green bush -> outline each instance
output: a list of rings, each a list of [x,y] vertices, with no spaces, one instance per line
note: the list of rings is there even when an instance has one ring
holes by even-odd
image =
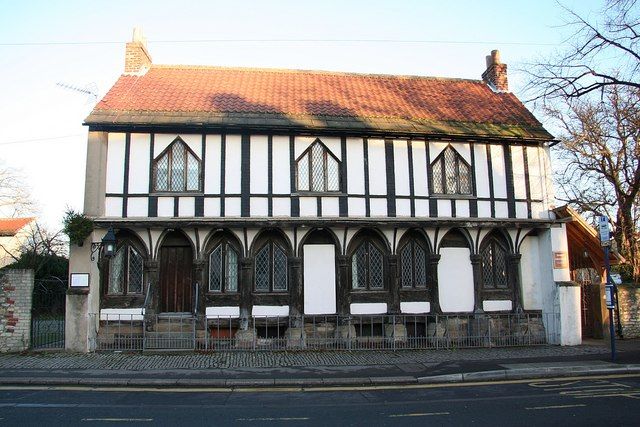
[[[69,208],[65,213],[63,220],[64,227],[63,230],[65,234],[69,237],[70,242],[81,246],[86,238],[91,234],[94,228],[94,224],[92,220],[81,213],[76,212]]]

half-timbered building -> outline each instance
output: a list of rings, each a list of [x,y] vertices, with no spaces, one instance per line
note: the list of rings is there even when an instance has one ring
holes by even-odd
[[[341,320],[367,316],[400,317],[463,315],[473,319],[498,314],[547,314],[560,317],[560,341],[575,344],[580,310],[569,282],[564,227],[552,215],[553,194],[549,158],[550,134],[508,89],[506,67],[494,50],[481,80],[270,69],[257,69],[153,64],[141,37],[127,44],[125,71],[84,122],[89,129],[84,213],[95,220],[95,230],[83,247],[71,247],[71,274],[89,274],[89,279],[70,289],[68,297],[67,347],[87,351],[112,316],[143,322],[147,333],[163,318],[229,319],[230,337],[253,340],[252,318],[287,319],[288,338],[312,333],[308,320],[324,316],[323,327],[342,337],[354,334],[353,327],[341,328]],[[116,250],[110,258],[91,252],[91,242],[99,242],[110,227],[116,234]],[[413,336],[403,325],[385,325],[380,335]],[[207,329],[201,321],[194,321],[198,330]]]

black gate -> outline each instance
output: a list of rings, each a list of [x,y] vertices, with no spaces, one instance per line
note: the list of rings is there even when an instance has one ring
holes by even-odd
[[[34,287],[32,303],[31,340],[31,349],[47,349],[64,348],[65,316],[65,309],[67,282],[57,278],[51,278],[47,279],[39,279],[34,282]]]

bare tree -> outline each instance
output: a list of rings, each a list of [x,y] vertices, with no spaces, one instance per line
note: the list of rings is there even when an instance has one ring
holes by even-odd
[[[561,5],[568,17],[565,26],[572,30],[570,38],[565,41],[566,48],[554,55],[535,64],[527,64],[525,71],[530,78],[526,90],[532,100],[542,101],[546,104],[549,100],[579,98],[589,94],[603,94],[602,89],[617,85],[640,88],[640,54],[638,50],[640,39],[640,13],[636,5],[636,0],[608,0],[597,18],[591,21]]]
[[[637,236],[640,193],[640,92],[632,86],[613,85],[604,89],[603,101],[588,99],[565,99],[564,108],[547,108],[547,114],[556,120],[562,130],[562,142],[556,151],[559,163],[556,176],[560,192],[558,198],[574,205],[582,212],[597,214],[607,213],[612,220],[615,238],[621,251],[632,265],[634,278],[640,278],[640,249]]]
[[[17,171],[0,163],[0,216],[12,217],[31,213],[34,207],[27,187],[21,174]]]
[[[65,239],[61,230],[53,232],[37,222],[33,222],[22,237],[23,242],[18,248],[12,248],[4,247],[0,242],[0,248],[4,249],[9,256],[17,263],[20,268],[29,268],[34,270],[36,277],[44,270],[49,269],[52,261],[65,258],[67,254],[68,243]]]

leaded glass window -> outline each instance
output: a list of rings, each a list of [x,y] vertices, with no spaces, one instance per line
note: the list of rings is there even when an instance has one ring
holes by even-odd
[[[485,290],[507,290],[509,286],[507,264],[507,253],[503,246],[495,238],[491,238],[488,242],[484,244],[481,250],[482,276],[482,285]]]
[[[177,139],[155,160],[154,167],[154,191],[180,192],[200,190],[200,161],[182,140]]]
[[[470,166],[451,146],[447,146],[431,165],[432,171],[432,185],[434,194],[461,195],[469,195],[472,193],[471,174],[471,170]]]
[[[209,255],[209,292],[237,292],[238,288],[238,252],[232,246],[225,242],[220,242]]]
[[[421,243],[420,243],[413,237],[400,251],[400,266],[401,286],[404,288],[425,288],[427,283],[426,256],[426,251]]]
[[[114,255],[109,262],[108,294],[118,295],[127,294],[141,294],[143,290],[144,262],[141,253],[129,244],[125,243],[119,247]]]
[[[284,250],[278,245],[270,241],[256,253],[255,260],[255,290],[262,292],[286,292],[288,287],[288,265],[287,256]]]
[[[352,256],[352,288],[366,290],[382,290],[384,287],[384,257],[383,253],[376,245],[369,241],[365,241],[355,251]]]
[[[340,191],[340,169],[338,160],[327,148],[321,141],[317,140],[297,159],[297,190],[302,191],[325,192]]]

